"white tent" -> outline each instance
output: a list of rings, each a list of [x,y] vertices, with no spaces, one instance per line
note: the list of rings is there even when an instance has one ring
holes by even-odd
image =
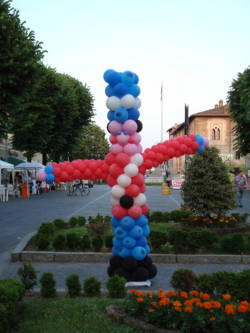
[[[14,165],[1,160],[0,161],[0,185],[1,183],[1,170],[3,169],[12,170],[14,169]]]

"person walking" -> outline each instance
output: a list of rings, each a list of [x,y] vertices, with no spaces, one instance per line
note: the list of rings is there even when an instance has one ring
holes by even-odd
[[[242,202],[243,194],[246,187],[247,179],[245,175],[241,171],[235,176],[234,181],[234,183],[236,187],[237,191],[237,202],[239,207],[243,207]]]

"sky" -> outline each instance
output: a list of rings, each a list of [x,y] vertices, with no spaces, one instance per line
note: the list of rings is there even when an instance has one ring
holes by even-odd
[[[244,0],[88,0],[12,0],[12,6],[19,11],[21,21],[26,21],[25,26],[34,31],[36,40],[43,42],[43,49],[47,51],[43,62],[61,73],[69,74],[88,86],[95,99],[95,122],[105,131],[108,123],[105,90],[106,84],[103,79],[104,70],[112,69],[122,72],[128,70],[135,72],[139,77],[139,85],[141,89],[140,97],[142,104],[140,110],[140,119],[143,124],[143,129],[140,133],[142,137],[142,145],[144,149],[161,141],[161,125],[163,129],[163,141],[168,139],[167,130],[175,124],[184,122],[184,105],[189,104],[189,115],[210,109],[222,98],[226,103],[227,93],[233,80],[250,65],[250,0]],[[161,84],[163,88],[163,105],[160,104]],[[161,122],[161,112],[163,108],[163,122]]]

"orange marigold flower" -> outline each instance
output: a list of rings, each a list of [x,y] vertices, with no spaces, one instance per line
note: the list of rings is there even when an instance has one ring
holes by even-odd
[[[231,299],[231,295],[229,294],[224,294],[222,295],[224,300],[230,300]]]
[[[144,293],[139,291],[136,291],[136,296],[139,297],[144,297]]]
[[[190,306],[186,306],[184,309],[185,312],[191,313],[193,310],[194,309]]]
[[[238,312],[243,313],[247,312],[248,308],[248,306],[247,306],[242,305],[238,306],[238,310],[237,308]]]
[[[212,301],[210,302],[212,305],[212,307],[217,309],[221,308],[221,303],[217,301]]]
[[[184,298],[188,298],[188,293],[184,291],[181,291],[180,294],[181,297]]]
[[[157,303],[155,301],[150,303],[153,307],[157,308]]]
[[[177,300],[178,301],[173,301],[173,306],[175,307],[179,307],[183,304],[181,302]]]
[[[235,313],[235,306],[232,304],[227,304],[225,307],[225,312],[229,315],[234,315]]]
[[[158,293],[164,293],[164,290],[160,288],[158,289]]]
[[[192,290],[190,293],[190,295],[194,296],[198,296],[199,294],[200,293],[196,290]]]
[[[143,302],[144,298],[143,297],[139,297],[138,299],[137,297],[137,302],[139,303]]]
[[[168,298],[163,298],[159,301],[159,305],[161,306],[165,306],[169,304],[170,303],[170,299]]]
[[[158,294],[158,298],[165,298],[166,296],[167,295],[163,292],[162,292]]]
[[[175,310],[181,312],[181,307],[175,307]]]
[[[200,298],[202,298],[204,300],[209,300],[210,299],[210,295],[206,293],[200,292]]]
[[[241,305],[247,306],[250,305],[248,302],[249,301],[243,300],[245,301],[241,301],[240,304]]]
[[[154,309],[150,308],[148,310],[149,314],[150,313],[154,312]]]
[[[204,302],[203,304],[203,308],[207,309],[211,309],[212,308],[212,304],[209,302]]]
[[[148,291],[146,293],[147,296],[152,296],[154,294],[152,292]]]
[[[193,299],[188,299],[186,300],[185,300],[184,304],[187,306],[192,306],[194,302]]]
[[[172,290],[169,290],[167,293],[168,296],[177,296],[177,292]]]
[[[217,319],[214,317],[210,317],[209,321],[210,320],[211,321],[215,321]]]
[[[130,292],[130,293],[135,294],[137,291],[135,289],[131,289]]]

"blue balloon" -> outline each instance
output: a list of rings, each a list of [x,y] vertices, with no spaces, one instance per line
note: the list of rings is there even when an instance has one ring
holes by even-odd
[[[143,237],[143,230],[140,226],[136,225],[130,230],[129,235],[136,239],[141,237],[142,235]]]
[[[129,86],[133,84],[135,80],[134,75],[134,73],[130,71],[125,71],[125,72],[121,74],[121,77],[122,83],[127,84],[125,85]]]
[[[140,92],[140,89],[138,85],[134,84],[128,88],[128,94],[130,94],[134,96],[135,97],[139,96]]]
[[[116,247],[113,247],[112,250],[112,254],[114,255],[118,255],[120,251],[120,248]]]
[[[136,225],[138,225],[142,227],[148,223],[148,219],[145,215],[141,215],[140,217],[135,220]]]
[[[122,241],[118,239],[115,237],[113,239],[113,245],[118,248],[121,248],[123,245]]]
[[[105,88],[105,92],[106,96],[111,97],[113,94],[113,90],[111,86],[109,85]]]
[[[147,241],[146,237],[143,236],[139,238],[136,240],[136,245],[139,246],[143,246],[143,248],[146,244],[147,246]]]
[[[143,234],[146,238],[150,233],[150,229],[148,225],[146,225],[142,228],[143,230]]]
[[[122,229],[129,230],[135,225],[135,221],[132,217],[128,216],[123,217],[120,221],[121,228],[122,227],[124,228]]]
[[[126,85],[123,83],[120,83],[116,84],[113,88],[113,94],[118,97],[120,98],[127,94],[128,94],[128,89],[127,85]]]
[[[137,84],[138,84],[139,80],[139,78],[137,74],[135,72],[134,75],[134,82],[132,83]]]
[[[138,120],[139,116],[140,116],[140,112],[135,108],[130,108],[132,109],[128,109],[128,119],[137,120]]]
[[[118,253],[120,257],[124,258],[130,256],[131,254],[131,250],[128,249],[124,247],[120,249],[119,253]]]
[[[111,121],[115,120],[115,111],[109,110],[109,111],[107,115],[108,120]]]
[[[120,108],[115,111],[114,112],[114,120],[115,120],[121,123],[126,122],[124,121],[128,120],[128,111],[124,108]]]
[[[122,242],[123,246],[127,248],[127,249],[131,249],[131,248],[135,247],[136,243],[136,240],[133,238],[128,236],[124,238]]]
[[[197,143],[200,145],[204,144],[203,143],[203,139],[199,134],[195,134]]]
[[[136,246],[132,251],[132,255],[135,259],[139,261],[143,260],[146,256],[147,254],[145,248],[140,246]]]
[[[114,232],[115,236],[119,239],[123,239],[127,234],[127,232],[122,228],[118,226],[119,227],[116,227]]]
[[[202,145],[201,144],[197,150],[198,153],[202,153],[205,149],[206,148]]]
[[[53,167],[51,165],[47,165],[44,170],[47,174],[52,174],[53,172]]]
[[[144,248],[145,248],[147,255],[150,253],[150,248],[147,244]]]
[[[53,174],[52,175],[51,173],[47,175],[46,179],[46,183],[48,184],[52,184],[53,183],[55,178]]]
[[[112,87],[119,83],[120,81],[121,83],[121,74],[111,69],[106,71],[105,72],[103,76],[105,81],[111,85]]]
[[[120,219],[118,219],[113,216],[111,220],[111,222],[114,227],[118,227],[120,223]]]

